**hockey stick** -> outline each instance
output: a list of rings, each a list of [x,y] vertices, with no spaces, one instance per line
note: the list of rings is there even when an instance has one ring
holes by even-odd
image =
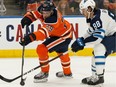
[[[57,56],[46,62],[30,70],[26,72],[22,75],[20,75],[12,79],[10,79],[6,78],[1,75],[0,74],[0,79],[6,82],[12,82],[27,74],[30,73],[35,70],[49,63],[63,55],[64,54],[61,54]]]
[[[27,79],[23,79],[23,73],[24,61],[24,55],[25,49],[25,45],[23,45],[22,56],[22,60],[21,73],[21,80],[20,85],[24,85],[26,83],[24,81]]]
[[[23,73],[24,61],[24,55],[25,49],[25,45],[24,44],[26,43],[23,43],[22,56],[22,60],[21,73],[21,78],[20,85],[24,86],[23,85],[26,83],[23,81],[27,80],[25,79],[27,78],[23,79]],[[25,39],[20,38],[23,40]],[[24,35],[25,37],[25,34]],[[24,40],[24,42],[25,42],[25,41]],[[19,41],[19,43],[20,43],[20,42]]]

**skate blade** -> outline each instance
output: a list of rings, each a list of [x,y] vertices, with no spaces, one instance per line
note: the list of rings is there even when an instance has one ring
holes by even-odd
[[[103,84],[99,84],[97,85],[88,85],[88,87],[104,87]]]
[[[34,83],[43,83],[48,81],[48,79],[46,78],[42,79],[37,80],[39,79],[34,79]]]
[[[66,76],[63,78],[68,79],[72,79],[73,77],[72,76],[70,77]]]
[[[72,79],[74,77],[70,76],[72,77],[64,76],[63,77],[59,77],[57,78],[68,79]]]

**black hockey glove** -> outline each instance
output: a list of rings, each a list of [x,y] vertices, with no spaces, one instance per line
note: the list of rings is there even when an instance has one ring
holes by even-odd
[[[21,21],[22,28],[24,28],[25,25],[28,26],[32,23],[31,19],[27,17],[24,17]]]
[[[25,38],[21,39],[21,41],[19,42],[22,46],[26,46],[27,45],[33,41],[37,39],[36,38],[35,34],[31,33],[32,34],[29,34],[23,37]]]
[[[70,49],[74,52],[78,52],[79,50],[83,50],[85,45],[84,40],[84,38],[82,37],[79,38],[75,40],[77,41],[74,41],[74,42],[71,46],[72,49]]]

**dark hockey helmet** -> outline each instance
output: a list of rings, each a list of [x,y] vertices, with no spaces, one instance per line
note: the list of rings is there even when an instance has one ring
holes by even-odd
[[[49,0],[50,1],[45,1],[42,5],[41,11],[50,11],[54,9],[55,9],[55,7],[54,3]]]

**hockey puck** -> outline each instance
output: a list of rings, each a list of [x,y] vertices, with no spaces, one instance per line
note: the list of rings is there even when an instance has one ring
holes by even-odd
[[[24,80],[23,82],[22,80],[20,83],[21,86],[24,86],[25,84]]]

